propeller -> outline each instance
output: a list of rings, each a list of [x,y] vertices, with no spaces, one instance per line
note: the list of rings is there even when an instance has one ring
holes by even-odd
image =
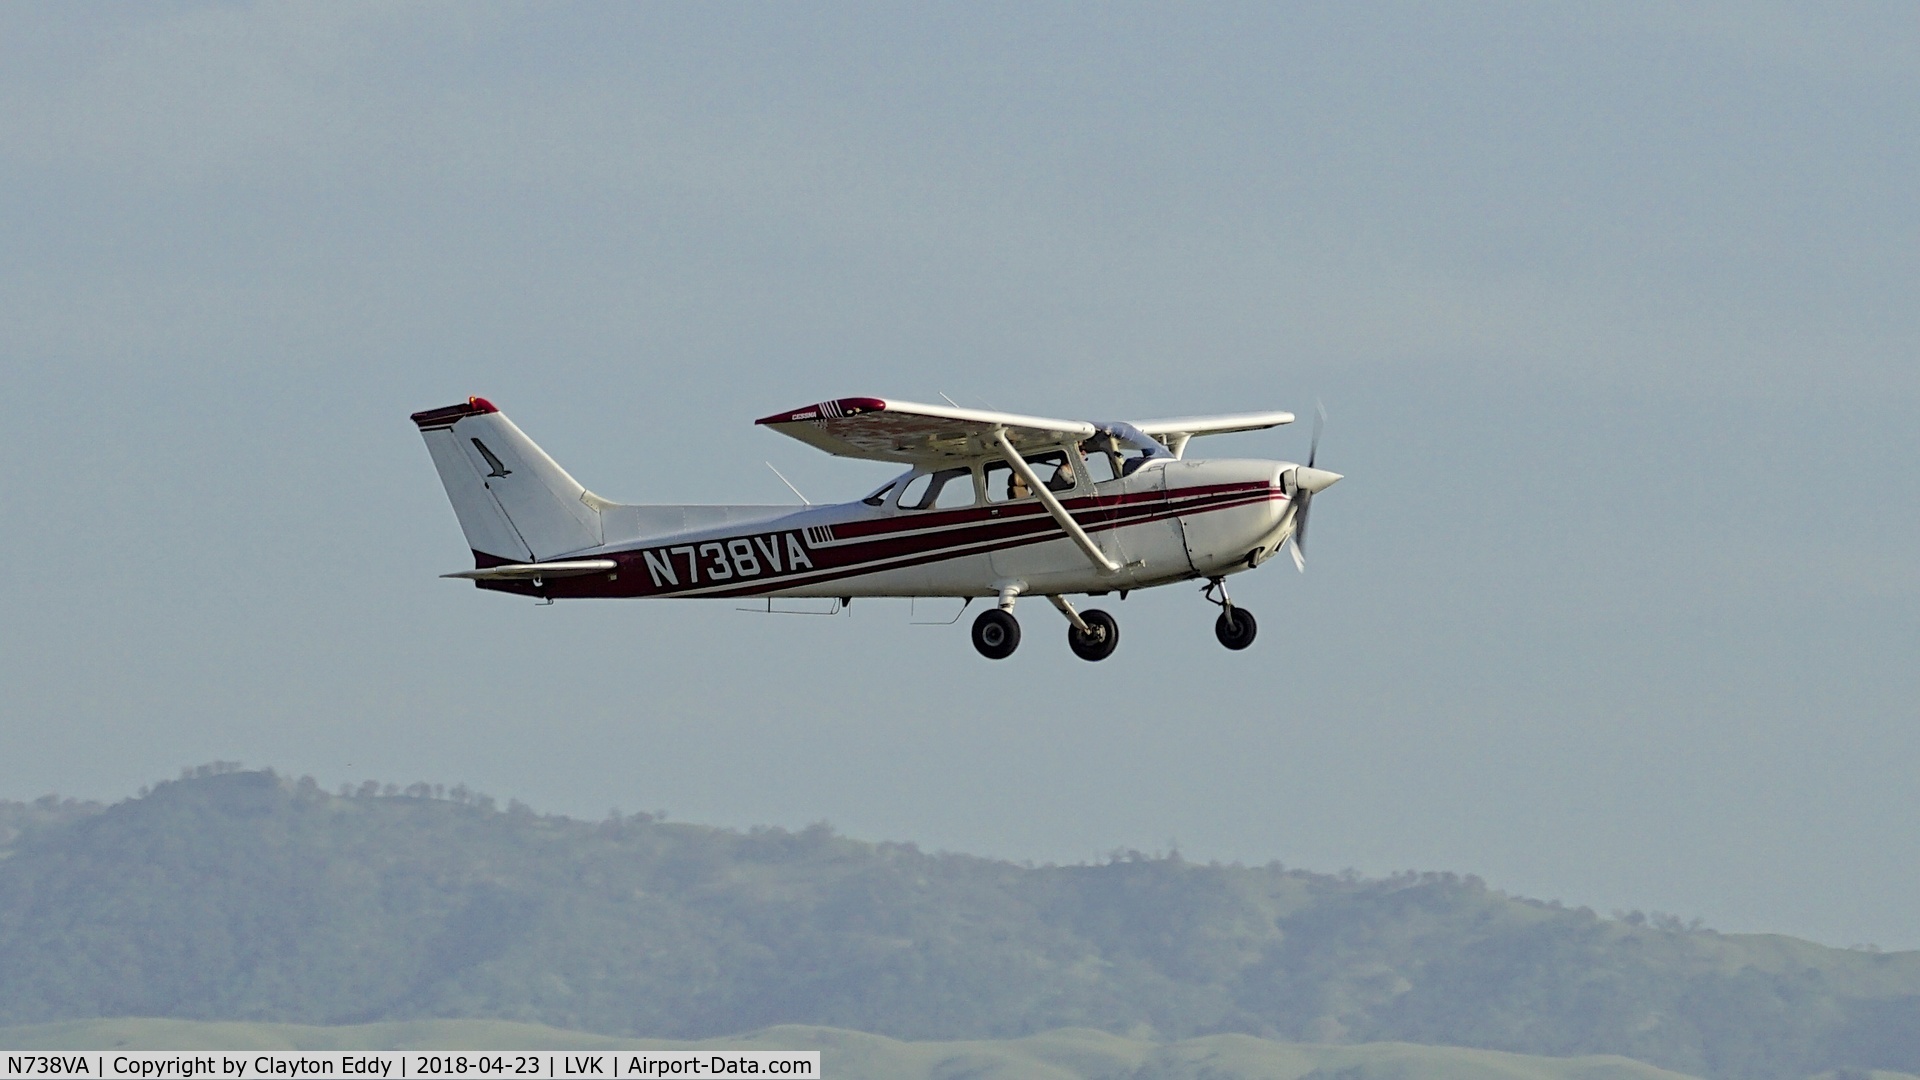
[[[1304,542],[1306,537],[1312,496],[1341,479],[1343,475],[1315,468],[1318,446],[1326,417],[1323,404],[1316,402],[1316,415],[1307,463],[1292,470],[1292,485],[1294,489],[1295,520],[1291,538],[1292,545],[1290,553],[1297,569],[1304,573]]]

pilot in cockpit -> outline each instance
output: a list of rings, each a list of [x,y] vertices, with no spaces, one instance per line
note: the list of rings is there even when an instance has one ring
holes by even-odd
[[[1076,483],[1076,476],[1070,459],[1063,459],[1050,479],[1045,482],[1050,491],[1066,491],[1072,489]]]
[[[1076,475],[1070,460],[1062,460],[1056,463],[1055,470],[1050,478],[1043,481],[1048,490],[1057,492],[1071,490],[1076,485]],[[1012,500],[1025,498],[1032,494],[1023,476],[1017,472],[1010,472],[1007,488],[1007,498]]]

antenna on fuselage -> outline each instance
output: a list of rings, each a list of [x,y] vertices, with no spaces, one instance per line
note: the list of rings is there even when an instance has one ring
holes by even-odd
[[[778,478],[807,506],[812,506],[811,502],[769,461],[765,463],[769,469],[773,471]]]

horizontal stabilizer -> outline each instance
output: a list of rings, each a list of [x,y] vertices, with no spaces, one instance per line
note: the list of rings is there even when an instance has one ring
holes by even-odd
[[[479,580],[533,580],[545,578],[571,577],[618,570],[618,563],[611,559],[591,559],[534,563],[509,564],[445,574],[440,577]]]

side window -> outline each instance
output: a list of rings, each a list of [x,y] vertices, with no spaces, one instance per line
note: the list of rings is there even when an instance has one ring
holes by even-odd
[[[1035,456],[1027,460],[1048,490],[1058,493],[1068,491],[1077,485],[1077,477],[1074,466],[1065,452],[1054,452]]]
[[[1024,482],[1004,461],[988,463],[983,471],[987,498],[990,503],[998,503],[1031,497]]]
[[[900,493],[897,505],[902,509],[917,509],[925,499],[933,478],[932,474],[919,474],[910,479]]]
[[[1075,470],[1065,451],[1054,451],[1027,457],[1027,461],[1034,472],[1051,492],[1064,492],[1073,489],[1077,482]],[[990,502],[1001,502],[1029,498],[1031,494],[1023,478],[1002,461],[989,463],[984,470],[987,497]]]
[[[971,468],[956,468],[914,476],[901,492],[897,505],[902,510],[942,509],[969,506],[975,502]]]
[[[1113,452],[1094,449],[1086,452],[1085,458],[1092,482],[1097,484],[1115,479],[1119,474],[1119,455]]]
[[[897,480],[891,480],[868,496],[861,500],[865,504],[876,507],[884,505],[887,497],[897,482]]]
[[[949,470],[952,476],[934,495],[933,509],[955,509],[971,507],[976,503],[976,493],[972,468]]]

